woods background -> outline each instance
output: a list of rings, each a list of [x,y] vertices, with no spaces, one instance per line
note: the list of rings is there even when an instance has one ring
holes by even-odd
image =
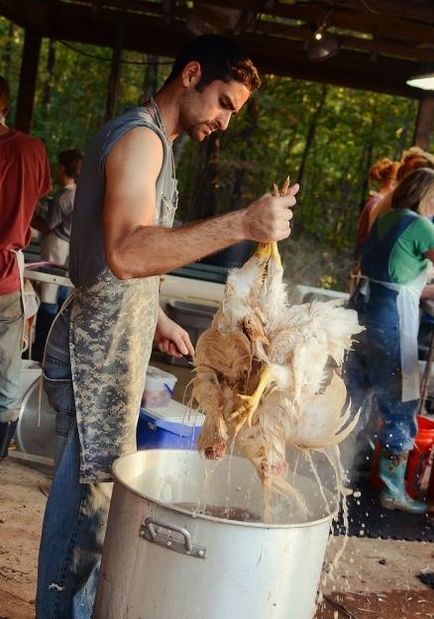
[[[281,244],[288,281],[345,290],[352,261],[357,215],[368,194],[367,173],[372,162],[384,156],[399,160],[403,148],[411,147],[417,112],[417,100],[402,98],[267,75],[261,88],[232,122],[228,131],[198,144],[183,136],[175,145],[180,189],[179,219],[189,221],[240,208],[269,189],[273,182],[280,182],[288,175],[301,184],[292,237]],[[84,150],[89,139],[104,121],[111,56],[111,50],[75,43],[71,45],[59,41],[43,40],[32,134],[44,140],[53,166],[60,150],[75,147]],[[162,84],[171,66],[170,59],[124,51],[120,89],[116,114],[127,107],[140,104]],[[15,118],[14,104],[18,86],[23,30],[0,17],[0,73],[10,82],[12,104],[8,119],[11,127]]]

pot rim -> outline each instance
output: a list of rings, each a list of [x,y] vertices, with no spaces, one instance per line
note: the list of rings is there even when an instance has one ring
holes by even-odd
[[[297,523],[290,523],[286,524],[282,523],[246,522],[213,516],[206,514],[198,513],[194,515],[192,511],[177,506],[154,498],[138,490],[131,484],[120,478],[117,470],[124,460],[131,458],[142,452],[156,452],[161,453],[165,452],[185,454],[189,450],[175,449],[152,449],[148,450],[142,450],[123,456],[115,461],[112,468],[112,472],[115,479],[115,483],[119,483],[137,496],[170,511],[188,516],[193,520],[204,520],[230,526],[247,527],[263,529],[295,529],[306,528],[316,526],[330,522],[335,518],[339,510],[338,504],[334,511],[323,517],[312,521]]]

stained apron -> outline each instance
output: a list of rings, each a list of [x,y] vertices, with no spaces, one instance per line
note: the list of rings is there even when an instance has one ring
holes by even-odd
[[[404,285],[381,281],[370,278],[364,277],[359,292],[368,303],[370,294],[369,287],[370,281],[397,292],[396,302],[399,321],[400,358],[401,374],[401,401],[406,402],[420,399],[420,384],[418,358],[419,305],[421,293],[427,281],[427,269],[414,280]]]
[[[111,464],[119,457],[136,451],[136,429],[141,399],[144,388],[146,371],[150,356],[159,312],[158,294],[159,290],[159,276],[118,280],[108,267],[92,285],[75,288],[71,300],[69,351],[78,430],[81,448],[80,479],[81,483],[111,481]],[[171,160],[166,162],[168,169],[167,180],[161,196],[157,200],[153,224],[168,227],[172,226],[178,199],[177,184],[171,143],[167,140],[170,145]],[[164,134],[164,128],[155,102],[151,101],[151,108],[156,124]]]

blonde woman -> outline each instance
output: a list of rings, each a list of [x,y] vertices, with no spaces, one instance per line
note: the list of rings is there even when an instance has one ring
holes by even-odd
[[[349,359],[348,376],[353,405],[358,408],[369,391],[374,392],[382,424],[378,434],[381,450],[379,474],[385,486],[379,500],[383,507],[418,513],[426,512],[426,504],[410,499],[405,490],[404,478],[408,453],[413,447],[417,430],[416,415],[419,397],[419,383],[417,337],[419,322],[419,297],[434,298],[434,286],[426,286],[426,272],[430,261],[434,261],[434,226],[430,219],[434,214],[434,169],[421,168],[412,172],[401,181],[392,194],[390,211],[376,221],[361,251],[361,268],[362,278],[351,300],[352,307],[358,311],[360,320],[366,328],[360,343]]]

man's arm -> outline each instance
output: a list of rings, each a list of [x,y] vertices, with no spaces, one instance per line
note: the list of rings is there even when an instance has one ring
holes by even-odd
[[[104,235],[107,260],[112,271],[120,279],[148,276],[165,273],[243,240],[252,240],[263,242],[288,238],[290,231],[289,221],[293,215],[289,208],[294,205],[298,185],[294,186],[288,196],[276,197],[266,194],[244,209],[208,220],[173,229],[153,225],[156,181],[163,162],[163,149],[160,139],[151,129],[137,128],[127,133],[112,149],[105,166],[106,186],[104,209]]]

